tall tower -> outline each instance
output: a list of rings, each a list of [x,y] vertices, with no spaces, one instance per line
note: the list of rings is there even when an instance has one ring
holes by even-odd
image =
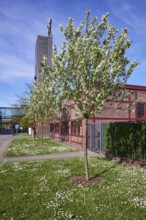
[[[41,74],[40,61],[42,60],[43,56],[46,56],[48,59],[48,65],[51,66],[52,66],[52,52],[53,54],[52,49],[53,41],[52,32],[51,27],[52,29],[52,19],[50,19],[49,18],[47,27],[48,29],[48,36],[44,36],[38,35],[37,38],[35,48],[35,80],[38,82],[42,81],[41,80]]]

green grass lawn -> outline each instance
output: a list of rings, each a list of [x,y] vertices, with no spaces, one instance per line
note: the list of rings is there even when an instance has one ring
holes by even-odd
[[[30,137],[27,132],[20,132],[14,135],[18,136],[21,136]]]
[[[72,185],[69,181],[70,177],[83,175],[84,172],[83,159],[70,159],[60,160],[38,161],[32,162],[10,163],[0,164],[0,220],[18,220],[22,219],[29,220],[66,220],[70,219],[83,220],[146,220],[146,172],[142,170],[133,167],[121,165],[115,162],[97,158],[89,158],[90,170],[90,175],[102,177],[103,181],[102,184],[98,185],[83,186],[79,185],[79,186]]]
[[[41,139],[36,139],[34,142],[32,138],[19,138],[14,140],[13,140],[10,144],[9,148],[8,148],[6,156],[8,157],[15,156],[19,156],[34,155],[47,154],[63,152],[71,152],[76,151],[76,149],[72,147],[65,145],[62,144],[57,142],[51,141],[53,140],[45,139],[43,141],[43,147],[41,144]]]

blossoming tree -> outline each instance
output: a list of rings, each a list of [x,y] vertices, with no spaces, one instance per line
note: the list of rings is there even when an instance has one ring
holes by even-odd
[[[39,82],[34,82],[33,85],[33,89],[30,95],[29,101],[30,99],[27,115],[28,118],[36,123],[40,123],[41,125],[41,135],[42,145],[43,143],[43,129],[44,125],[55,113],[57,107],[56,106],[56,98],[55,87],[53,81],[52,74],[50,74],[50,72],[49,68],[46,63],[47,63],[47,59],[48,58],[44,57],[40,64],[41,66],[42,71],[41,74],[41,81]]]
[[[102,111],[106,103],[113,103],[113,101],[120,97],[121,103],[127,94],[123,86],[127,81],[134,69],[138,64],[137,60],[132,62],[125,55],[126,51],[131,45],[131,41],[127,39],[128,31],[125,27],[119,35],[117,30],[109,21],[109,15],[108,13],[103,16],[100,23],[97,20],[97,16],[90,21],[90,11],[86,10],[86,17],[85,21],[81,22],[79,26],[75,29],[74,23],[74,19],[70,18],[66,28],[60,27],[63,35],[65,39],[62,45],[61,51],[58,55],[56,46],[54,47],[53,64],[52,68],[55,81],[58,86],[58,97],[69,101],[71,100],[75,102],[78,108],[78,114],[83,118],[84,128],[84,148],[85,168],[86,180],[89,180],[89,172],[87,154],[87,149],[86,136],[88,120],[90,116]],[[118,102],[118,107],[120,106],[120,102]]]

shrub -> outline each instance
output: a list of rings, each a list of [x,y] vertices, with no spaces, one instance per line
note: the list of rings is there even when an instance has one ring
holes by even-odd
[[[129,157],[138,159],[142,160],[146,160],[146,122],[116,122],[108,124],[104,124],[104,146],[106,150],[117,155]]]

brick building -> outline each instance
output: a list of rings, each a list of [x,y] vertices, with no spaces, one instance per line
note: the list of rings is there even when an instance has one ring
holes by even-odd
[[[127,90],[131,92],[131,94],[128,98],[123,101],[123,106],[125,106],[132,100],[140,100],[129,110],[127,109],[123,110],[115,109],[114,106],[110,106],[107,104],[104,109],[101,113],[90,117],[88,122],[91,123],[95,123],[100,122],[104,123],[116,121],[145,121],[146,119],[146,87],[144,86],[130,85],[128,84],[124,86]],[[71,108],[70,110],[63,112],[61,120],[61,122],[55,121],[49,122],[49,135],[53,138],[62,139],[60,140],[68,142],[71,144],[76,144],[80,146],[83,146],[83,130],[84,128],[83,123],[83,119],[76,116],[77,110],[76,112],[74,108]],[[70,101],[67,105],[74,106],[76,104]]]

